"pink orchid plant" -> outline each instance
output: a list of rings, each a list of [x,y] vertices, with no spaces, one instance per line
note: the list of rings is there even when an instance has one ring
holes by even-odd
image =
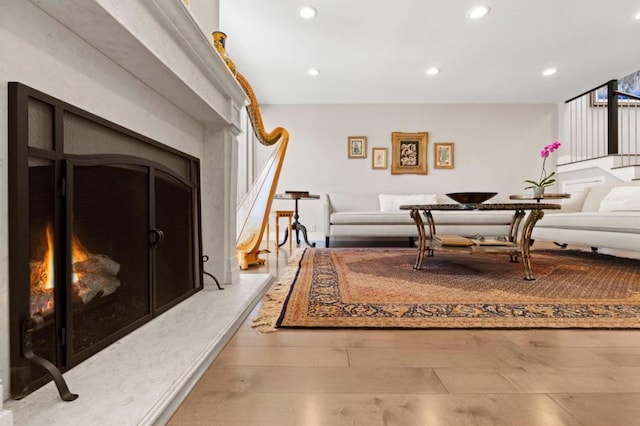
[[[561,142],[556,141],[551,144],[545,146],[540,153],[540,155],[543,159],[542,170],[541,175],[539,181],[527,180],[523,182],[531,184],[524,189],[529,189],[537,187],[543,188],[554,184],[556,180],[553,177],[555,176],[555,172],[551,172],[548,176],[545,167],[546,161],[550,154],[558,149],[561,145]]]

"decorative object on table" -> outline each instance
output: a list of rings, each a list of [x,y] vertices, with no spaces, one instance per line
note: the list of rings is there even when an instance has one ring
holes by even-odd
[[[400,248],[359,248],[306,249],[302,260],[290,263],[286,273],[288,279],[278,283],[266,293],[255,325],[261,331],[275,331],[273,324],[278,321],[277,327],[446,328],[575,328],[640,328],[640,260],[603,255],[594,256],[590,253],[573,250],[537,250],[533,262],[539,276],[535,283],[514,278],[514,265],[497,256],[470,256],[464,253],[452,251],[434,257],[428,270],[418,271],[412,269],[413,250]]]
[[[362,159],[366,158],[367,146],[366,148],[367,142],[367,138],[364,136],[349,136],[348,139],[348,158],[357,158]]]
[[[388,148],[374,147],[372,150],[372,169],[387,169],[388,157]]]
[[[427,156],[428,132],[408,133],[392,132],[392,153],[391,174],[428,174],[427,163]]]
[[[516,243],[509,241],[508,236],[498,236],[495,238],[487,238],[483,236],[478,235],[471,239],[474,245],[485,246],[507,246],[514,247]]]
[[[497,195],[497,192],[459,192],[455,193],[447,193],[446,196],[459,203],[464,204],[477,204],[482,203],[488,200]]]
[[[472,240],[458,235],[439,234],[434,235],[434,239],[442,245],[445,246],[470,246],[474,244]]]
[[[534,195],[536,197],[542,197],[544,193],[545,188],[554,184],[556,181],[554,177],[555,175],[555,171],[549,174],[547,174],[545,167],[546,161],[550,154],[557,150],[561,146],[561,142],[556,141],[551,144],[545,146],[540,153],[540,155],[543,159],[541,175],[539,181],[530,180],[526,180],[523,182],[531,184],[523,189],[533,189]]]
[[[439,169],[454,169],[454,143],[434,143],[434,168]]]

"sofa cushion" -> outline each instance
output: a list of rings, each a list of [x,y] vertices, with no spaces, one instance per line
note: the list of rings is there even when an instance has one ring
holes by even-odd
[[[640,212],[640,186],[620,186],[612,188],[606,196],[602,200],[599,211],[636,211]]]
[[[357,212],[370,211],[374,212],[379,211],[379,203],[377,193],[371,193],[357,192],[338,192],[327,194],[327,197],[331,207],[330,211],[337,212],[348,212],[352,211]]]
[[[513,211],[435,211],[432,213],[436,227],[440,224],[445,225],[509,225],[513,216]],[[411,224],[415,223],[410,216],[409,211],[399,211],[397,212],[340,212],[332,213],[330,217],[331,224],[335,225],[354,224]],[[422,221],[426,223],[424,216]]]
[[[436,228],[439,224],[446,225],[457,225],[461,224],[468,225],[506,225],[510,224],[514,214],[514,211],[504,211],[500,210],[486,211],[478,211],[468,210],[466,211],[433,211],[432,214]],[[424,218],[423,221],[427,222]]]
[[[579,213],[562,213],[546,215],[536,224],[535,228],[555,228],[597,231],[616,232],[640,234],[640,214],[631,212],[581,212]]]
[[[373,211],[371,212],[340,212],[332,213],[330,217],[331,225],[352,224],[366,225],[373,224],[415,224],[408,211],[384,212]]]
[[[589,187],[588,187],[578,191],[570,193],[570,197],[566,199],[557,200],[553,200],[553,203],[557,203],[561,205],[561,210],[549,210],[544,213],[547,214],[553,214],[563,212],[577,212],[582,211],[583,205],[588,194],[590,189]]]
[[[379,194],[380,211],[385,212],[400,211],[400,206],[404,205],[421,204],[435,204],[438,202],[436,194],[410,194],[406,195],[402,194]]]
[[[596,212],[600,210],[600,206],[604,198],[613,188],[624,187],[634,187],[640,185],[640,182],[626,182],[622,183],[614,184],[598,185],[590,187],[589,191],[585,200],[583,204],[582,211],[585,212]]]

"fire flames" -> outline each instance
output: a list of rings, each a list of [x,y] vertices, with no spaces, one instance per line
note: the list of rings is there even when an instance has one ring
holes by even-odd
[[[31,260],[30,264],[31,274],[30,278],[31,286],[31,314],[39,313],[43,313],[54,308],[53,292],[54,286],[54,259],[53,232],[51,224],[47,224],[45,232],[47,249],[41,262]]]
[[[74,300],[78,299],[85,303],[87,303],[98,295],[105,296],[114,292],[120,285],[120,280],[116,277],[121,266],[107,256],[98,254],[90,254],[75,235],[72,239],[72,284]],[[38,314],[48,314],[55,307],[53,293],[55,285],[54,276],[54,245],[53,230],[51,224],[47,224],[45,232],[47,249],[41,261],[30,260],[31,315]]]
[[[72,264],[76,264],[78,262],[82,262],[87,260],[90,256],[87,250],[83,246],[75,235],[74,235],[72,239]],[[75,284],[81,281],[82,277],[82,272],[76,272],[74,267],[74,271],[72,274],[72,282]]]

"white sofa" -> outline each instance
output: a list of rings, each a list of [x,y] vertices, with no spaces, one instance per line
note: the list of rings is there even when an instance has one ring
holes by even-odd
[[[640,251],[640,182],[620,182],[622,183],[601,185],[588,188],[577,194],[572,194],[571,198],[562,202],[562,209],[554,211],[545,211],[545,215],[536,225],[533,231],[532,237],[537,240],[547,240],[562,244],[576,244],[589,246],[593,249],[604,248],[635,251]]]
[[[402,211],[397,208],[403,204],[456,203],[443,194],[387,194],[355,192],[336,192],[326,194],[324,205],[324,227],[326,246],[329,247],[330,241],[390,238],[409,238],[410,245],[418,235],[416,226],[408,211]],[[513,215],[513,211],[433,211],[433,216],[438,234],[451,234],[472,237],[478,235],[494,237],[508,235]],[[488,202],[506,202],[497,197]]]

